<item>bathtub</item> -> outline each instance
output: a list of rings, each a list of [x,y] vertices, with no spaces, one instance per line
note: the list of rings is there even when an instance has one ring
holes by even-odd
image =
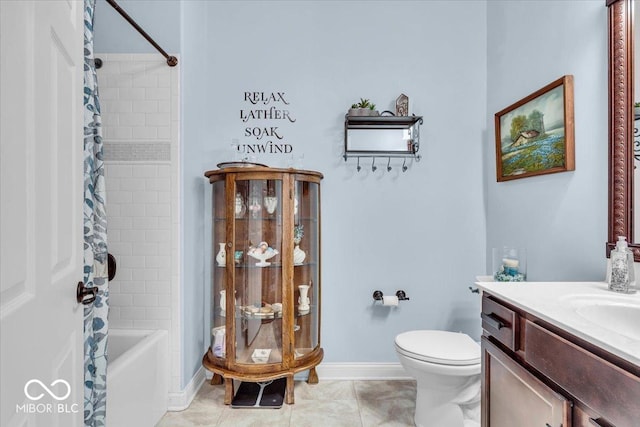
[[[110,329],[108,337],[107,396],[106,423],[107,427],[124,427],[129,426],[154,427],[167,411],[168,397],[169,369],[168,364],[168,332],[164,330],[140,330]]]

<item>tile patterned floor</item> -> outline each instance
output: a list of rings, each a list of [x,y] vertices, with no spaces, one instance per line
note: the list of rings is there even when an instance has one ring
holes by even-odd
[[[194,427],[199,426],[246,427],[261,426],[284,427],[288,426],[303,427],[401,427],[414,426],[413,420],[416,390],[415,381],[320,381],[317,385],[310,385],[302,381],[295,381],[295,405],[285,405],[280,409],[235,409],[223,404],[224,386],[212,386],[206,381],[197,394],[189,408],[180,412],[168,412],[156,427]]]

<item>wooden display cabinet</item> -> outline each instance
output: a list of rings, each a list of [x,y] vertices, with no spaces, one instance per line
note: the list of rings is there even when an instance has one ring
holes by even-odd
[[[212,384],[225,383],[225,404],[230,404],[234,394],[233,379],[256,382],[286,377],[286,403],[294,404],[293,377],[296,372],[309,370],[308,383],[318,383],[316,368],[324,356],[320,343],[320,182],[323,177],[320,172],[255,166],[251,167],[231,167],[204,173],[212,185],[212,259],[211,298],[207,301],[210,320],[211,344],[203,359],[203,366],[213,373]]]

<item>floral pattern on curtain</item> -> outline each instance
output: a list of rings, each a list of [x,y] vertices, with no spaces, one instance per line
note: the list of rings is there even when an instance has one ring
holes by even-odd
[[[95,0],[84,0],[84,202],[83,206],[84,228],[84,282],[86,287],[94,287],[98,289],[95,300],[92,304],[84,306],[84,419],[85,426],[97,427],[106,425],[106,398],[108,307],[108,273],[107,230],[105,204],[105,186],[103,156],[103,146],[101,134],[101,123],[96,71],[94,63],[93,44],[93,28],[95,5]]]

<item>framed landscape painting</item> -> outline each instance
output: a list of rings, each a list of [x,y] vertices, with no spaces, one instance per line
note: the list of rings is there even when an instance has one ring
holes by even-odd
[[[574,142],[573,87],[573,76],[566,75],[495,114],[496,140],[496,160],[497,182],[545,174],[575,170]]]

